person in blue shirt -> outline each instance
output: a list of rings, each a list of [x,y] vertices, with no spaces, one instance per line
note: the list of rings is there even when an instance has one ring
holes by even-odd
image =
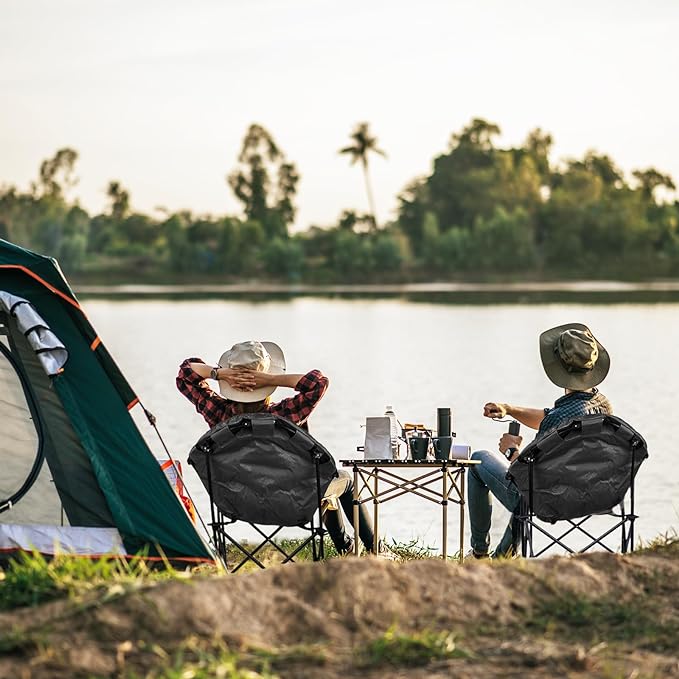
[[[578,323],[570,323],[547,330],[539,336],[540,355],[546,375],[556,385],[565,389],[565,395],[557,399],[552,408],[536,409],[495,402],[485,403],[483,415],[495,419],[502,419],[508,416],[537,431],[536,440],[574,419],[588,414],[612,414],[612,406],[608,400],[596,387],[605,379],[610,367],[610,355],[586,326]],[[511,520],[498,546],[490,553],[490,533],[493,496],[512,513],[519,505],[520,495],[514,483],[506,478],[509,465],[518,456],[523,437],[506,433],[499,440],[499,452],[483,450],[474,451],[471,460],[479,460],[482,464],[471,466],[468,475],[468,503],[471,531],[472,555],[477,558],[510,556],[517,553],[516,537],[513,533]]]

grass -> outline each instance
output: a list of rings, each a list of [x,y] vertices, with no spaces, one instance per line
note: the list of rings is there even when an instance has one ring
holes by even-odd
[[[59,555],[49,560],[39,553],[22,553],[16,558],[11,559],[8,566],[0,572],[0,610],[6,610],[28,606],[36,606],[55,599],[78,595],[95,588],[106,587],[104,600],[124,591],[124,585],[138,587],[148,581],[173,578],[184,577],[184,573],[174,570],[169,563],[165,563],[163,570],[150,569],[142,556],[129,560],[113,557],[103,557],[99,559],[93,559],[68,555]]]
[[[156,648],[149,649],[153,655],[157,665],[155,669],[140,674],[138,670],[130,668],[120,674],[127,679],[211,679],[217,678],[234,679],[277,679],[280,671],[293,669],[297,667],[320,667],[326,664],[327,658],[323,649],[317,646],[300,645],[280,648],[263,648],[255,646],[244,646],[235,651],[222,641],[206,642],[197,637],[190,637],[184,641],[171,658],[162,649]],[[135,649],[131,646],[127,649],[130,653]]]
[[[281,565],[285,557],[274,547],[270,545],[265,545],[254,556],[267,567]],[[229,568],[233,568],[245,558],[245,554],[232,544],[227,544],[227,563]],[[304,540],[300,538],[285,538],[273,541],[284,551],[289,554],[295,551]],[[312,545],[306,544],[294,557],[294,562],[306,562],[313,561]],[[325,559],[339,556],[330,539],[325,538],[324,543],[324,549]],[[251,572],[260,570],[259,566],[253,561],[246,561],[237,573]],[[243,547],[251,552],[258,544],[242,540]]]
[[[162,668],[141,674],[131,670],[122,675],[127,679],[278,679],[278,675],[270,671],[265,662],[260,663],[260,667],[256,668],[250,667],[248,662],[243,662],[240,655],[224,646],[207,650],[195,649],[182,649],[177,653],[173,662],[169,665]]]
[[[386,546],[389,551],[396,561],[402,562],[432,558],[438,558],[436,548],[423,544],[420,539],[414,539],[407,542],[398,542],[392,539]],[[256,553],[255,557],[267,567],[281,564],[284,558],[278,550],[270,545],[266,545]],[[230,543],[227,547],[227,561],[229,568],[233,568],[246,557],[236,546]],[[275,540],[275,542],[288,554],[294,551],[304,540],[300,538]],[[294,557],[294,562],[307,562],[313,560],[311,545],[305,545]],[[324,551],[325,559],[336,558],[340,557],[331,540],[327,536],[324,541]],[[256,571],[260,568],[253,561],[248,561],[236,572],[243,573]],[[251,552],[257,544],[243,540],[242,545]],[[368,552],[362,551],[362,556],[367,556]]]
[[[632,642],[638,647],[661,651],[679,648],[679,621],[676,616],[663,618],[658,603],[650,598],[640,596],[629,601],[610,597],[597,599],[570,593],[566,595],[561,594],[539,602],[526,623],[529,630],[554,638],[565,638],[573,640],[585,640],[590,643],[601,642]]]
[[[660,534],[648,542],[640,545],[640,550],[656,551],[666,549],[674,549],[679,548],[679,535],[675,529],[671,529],[663,534]]]
[[[74,597],[96,588],[105,588],[104,599],[117,595],[130,588],[139,587],[148,582],[171,578],[182,578],[187,576],[186,572],[176,570],[166,561],[161,570],[149,567],[142,555],[131,560],[114,557],[103,557],[99,559],[61,555],[48,559],[37,552],[31,553],[24,552],[11,559],[5,568],[0,570],[0,610],[39,605],[59,598]],[[400,561],[431,557],[432,548],[422,546],[416,541],[402,544],[394,542],[389,547]],[[280,564],[283,557],[275,548],[268,546],[256,555],[267,566]],[[228,552],[229,565],[236,565],[244,555],[232,545]],[[281,547],[287,552],[293,551],[302,541],[298,539],[285,539],[280,541]],[[294,559],[300,562],[312,561],[311,547],[307,544]],[[326,538],[324,545],[326,558],[337,558],[338,554],[330,540]],[[259,571],[257,564],[249,562],[238,572]]]
[[[413,667],[425,665],[431,662],[456,658],[466,658],[471,657],[471,653],[457,645],[453,634],[449,632],[440,632],[426,631],[410,634],[399,633],[393,626],[379,637],[366,645],[359,654],[359,665],[366,667],[374,667],[388,665],[398,667]]]
[[[416,560],[428,559],[437,557],[435,547],[424,545],[418,537],[407,542],[398,542],[392,539],[388,546],[389,550],[402,562]]]

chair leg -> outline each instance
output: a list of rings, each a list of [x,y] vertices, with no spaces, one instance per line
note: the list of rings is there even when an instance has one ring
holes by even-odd
[[[520,552],[522,557],[533,557],[532,524],[532,513],[531,515],[529,504],[522,498],[514,514],[512,528],[514,532],[514,542],[520,544]]]
[[[234,573],[250,561],[262,569],[267,568],[257,554],[268,545],[283,557],[281,564],[295,562],[295,557],[310,544],[313,561],[319,561],[322,553],[322,542],[324,538],[324,530],[316,525],[314,519],[308,523],[299,527],[309,534],[297,544],[292,551],[285,549],[273,539],[285,526],[278,526],[271,530],[266,531],[256,524],[249,524],[262,538],[261,542],[252,548],[247,547],[227,531],[227,527],[238,522],[223,517],[220,512],[218,519],[211,525],[213,533],[213,539],[225,567],[229,572]],[[244,557],[234,565],[228,563],[227,545],[232,545]]]
[[[633,550],[632,540],[634,521],[639,517],[622,509],[620,514],[612,513],[609,517],[618,520],[602,534],[595,535],[584,527],[584,523],[596,516],[590,515],[571,520],[564,520],[570,527],[559,533],[551,532],[538,523],[536,519],[528,513],[527,515],[518,514],[516,518],[520,526],[522,540],[521,544],[523,556],[537,557],[542,555],[555,545],[561,548],[569,554],[578,554],[587,552],[596,545],[613,554],[616,550],[603,541],[620,529],[621,533],[620,543],[620,553],[626,553]],[[572,546],[564,541],[572,534],[584,536],[590,539],[588,543],[580,547]],[[546,545],[542,545],[536,552],[533,545],[533,529],[549,540]]]

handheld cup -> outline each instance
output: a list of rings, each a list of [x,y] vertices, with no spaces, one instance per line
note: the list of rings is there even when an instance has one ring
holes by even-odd
[[[520,431],[520,424],[518,421],[514,420],[510,422],[508,429],[508,433],[515,436],[519,435]],[[518,448],[508,448],[506,452],[505,451],[505,456],[508,460],[517,452]]]

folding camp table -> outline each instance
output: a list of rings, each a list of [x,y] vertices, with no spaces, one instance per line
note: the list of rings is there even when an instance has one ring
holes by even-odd
[[[459,559],[463,560],[464,548],[465,471],[472,465],[479,464],[481,461],[464,459],[432,460],[357,459],[341,461],[344,467],[352,467],[354,479],[354,532],[358,536],[359,512],[359,505],[373,501],[374,552],[378,552],[379,530],[379,505],[407,494],[413,494],[440,505],[442,509],[442,558],[447,559],[448,515],[448,503],[459,505]],[[355,554],[359,554],[359,541],[355,539]],[[415,475],[406,470],[416,470]]]

